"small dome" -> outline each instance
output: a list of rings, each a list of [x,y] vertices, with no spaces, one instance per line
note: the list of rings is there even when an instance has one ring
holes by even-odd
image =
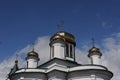
[[[16,65],[18,63],[18,59],[16,59],[15,61]]]
[[[50,42],[56,41],[57,40],[61,40],[66,42],[70,42],[71,43],[76,44],[75,41],[75,37],[71,34],[67,32],[63,31],[60,31],[55,34],[50,38]]]
[[[39,58],[39,56],[37,52],[33,51],[32,51],[28,53],[26,59],[32,57]]]
[[[100,48],[97,48],[93,46],[89,51],[88,57],[92,56],[90,55],[95,55],[96,54],[102,56],[102,54],[99,49]]]

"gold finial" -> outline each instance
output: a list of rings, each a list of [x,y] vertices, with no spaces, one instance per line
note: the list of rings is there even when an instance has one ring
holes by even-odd
[[[60,22],[57,26],[60,31],[63,31],[64,25],[64,20],[60,20]]]

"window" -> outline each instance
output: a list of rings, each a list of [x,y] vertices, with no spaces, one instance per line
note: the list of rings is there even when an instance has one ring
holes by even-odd
[[[73,58],[73,52],[72,45],[70,45],[70,58]]]
[[[66,57],[69,57],[69,47],[67,43],[66,48]]]
[[[67,44],[66,47],[66,57],[74,58],[73,57],[74,55],[73,48],[72,44]]]
[[[54,46],[52,46],[52,57],[54,57]]]
[[[50,58],[52,59],[54,56],[54,46],[51,46],[50,51]]]

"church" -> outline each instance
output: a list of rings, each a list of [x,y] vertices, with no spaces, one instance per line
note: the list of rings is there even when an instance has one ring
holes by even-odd
[[[73,35],[70,33],[63,31],[59,31],[52,36],[51,36],[49,45],[50,47],[50,60],[40,65],[38,65],[38,63],[40,59],[38,53],[33,50],[26,55],[26,61],[27,67],[25,68],[19,68],[18,65],[18,60],[15,60],[15,64],[9,73],[8,76],[7,80],[111,80],[112,76],[113,78],[113,73],[107,69],[108,68],[102,65],[101,64],[101,60],[102,54],[100,50],[100,49],[93,45],[94,46],[90,49],[89,50],[88,55],[87,55],[90,61],[90,63],[88,64],[80,64],[76,62],[75,51],[76,42],[75,39],[74,35]]]

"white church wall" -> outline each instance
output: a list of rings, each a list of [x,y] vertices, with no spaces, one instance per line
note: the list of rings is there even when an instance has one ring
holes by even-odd
[[[65,57],[65,45],[62,43],[55,43],[53,44],[54,48],[54,52],[52,53],[54,53],[54,57],[62,59],[66,58]]]
[[[91,63],[94,64],[100,65],[101,64],[100,60],[100,56],[98,55],[92,55],[91,58]]]
[[[85,70],[87,71],[83,70],[84,71],[80,70],[82,71],[75,71],[68,74],[68,80],[110,80],[111,79],[111,75],[108,74],[110,73],[99,71],[101,72],[94,70]]]
[[[66,73],[61,71],[53,71],[47,74],[48,80],[67,80]]]
[[[12,80],[47,80],[46,75],[42,73],[29,73],[25,72],[27,73],[22,73],[12,76]]]
[[[37,68],[38,63],[36,59],[28,59],[28,68]]]

